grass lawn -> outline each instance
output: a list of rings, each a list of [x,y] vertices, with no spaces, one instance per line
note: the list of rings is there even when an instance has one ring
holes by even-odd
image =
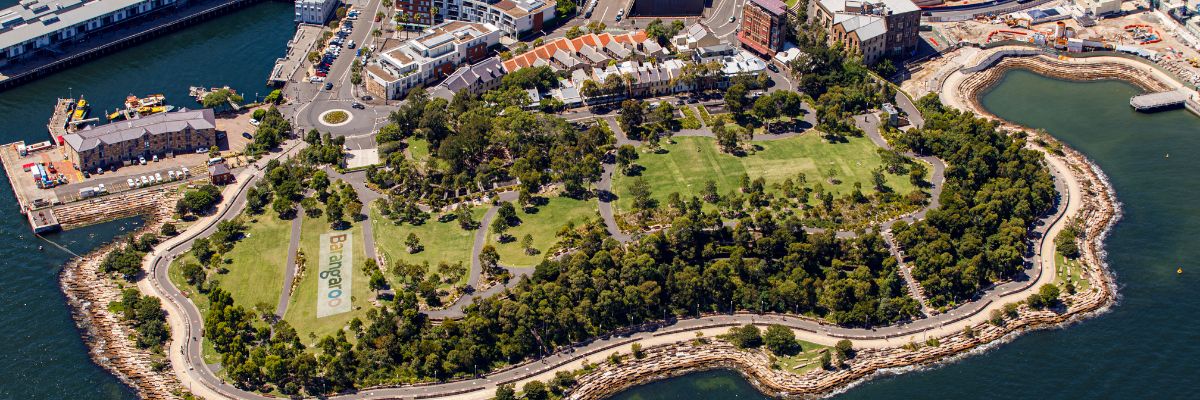
[[[368,285],[368,277],[363,274],[361,270],[366,257],[364,250],[361,222],[356,222],[346,231],[334,231],[323,216],[315,219],[304,217],[300,248],[306,259],[303,275],[291,297],[289,305],[284,317],[296,330],[306,345],[316,343],[309,334],[315,334],[317,340],[325,336],[332,334],[346,326],[353,318],[363,316],[372,305],[368,301],[371,295]],[[352,311],[345,313],[317,319],[317,302],[319,243],[321,234],[328,232],[348,232],[352,233],[352,263],[343,265],[343,272],[350,271],[352,282]]]
[[[546,205],[538,207],[536,213],[526,214],[518,208],[517,215],[522,221],[520,225],[510,228],[507,233],[515,239],[506,243],[498,243],[498,236],[489,232],[488,242],[497,247],[501,264],[516,267],[533,267],[544,258],[549,250],[558,240],[555,233],[570,221],[579,224],[596,215],[596,201],[577,200],[565,197],[552,197]],[[533,247],[541,252],[533,255],[527,255],[520,243],[521,239],[528,234],[533,238]]]
[[[723,195],[739,187],[741,174],[748,174],[751,179],[764,178],[768,185],[781,182],[790,177],[795,178],[800,172],[805,173],[809,187],[819,183],[838,197],[851,193],[855,182],[862,183],[864,193],[871,194],[871,171],[883,164],[876,151],[877,147],[867,138],[851,138],[845,143],[829,144],[815,134],[807,134],[787,139],[752,142],[762,148],[754,154],[738,157],[720,152],[712,138],[704,137],[675,137],[675,143],[662,145],[666,152],[662,154],[641,152],[636,163],[644,167],[642,175],[650,184],[653,198],[664,201],[671,192],[678,192],[686,198],[699,194],[706,180],[712,179],[716,182],[718,193]],[[616,173],[613,189],[618,197],[617,206],[624,211],[631,207],[632,199],[628,194],[628,186],[633,178]],[[885,174],[888,187],[903,195],[915,189],[905,174],[901,176]],[[841,182],[836,185],[830,184],[828,172],[831,167],[836,171],[836,176]]]
[[[782,370],[795,374],[801,374],[821,367],[820,362],[822,352],[830,350],[830,346],[824,346],[801,340],[797,340],[801,347],[801,352],[793,356],[777,357],[777,361]]]
[[[373,225],[376,244],[390,265],[396,260],[419,264],[428,261],[431,272],[435,272],[439,262],[446,262],[450,264],[461,261],[469,268],[471,260],[470,258],[476,230],[462,230],[457,220],[446,222],[439,222],[436,215],[432,215],[430,219],[420,226],[414,226],[409,224],[397,225],[387,217],[381,214],[376,204],[370,206],[370,219]],[[415,233],[424,247],[424,250],[415,254],[409,254],[404,243],[410,233]],[[480,221],[489,206],[482,206],[471,209],[476,221]],[[460,282],[465,283],[465,275]]]
[[[1068,277],[1074,284],[1077,291],[1082,291],[1089,290],[1090,285],[1082,265],[1076,260],[1069,260],[1064,258],[1061,254],[1055,251],[1055,264],[1057,269],[1055,283],[1061,288],[1066,284]]]
[[[224,258],[233,262],[224,265],[230,272],[210,277],[220,281],[220,287],[230,292],[236,303],[248,309],[253,309],[257,303],[266,303],[269,310],[274,310],[279,300],[283,283],[290,237],[291,220],[280,220],[276,214],[268,212],[262,215],[252,216],[242,215],[247,225],[246,236],[236,243],[232,250]]]

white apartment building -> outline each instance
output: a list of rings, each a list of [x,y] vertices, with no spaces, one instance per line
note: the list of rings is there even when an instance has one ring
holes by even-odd
[[[433,7],[444,20],[457,20],[486,23],[497,26],[503,35],[518,38],[529,32],[542,30],[545,23],[552,21],[555,17],[556,0],[433,0]]]
[[[339,4],[338,0],[295,0],[294,6],[295,12],[295,22],[309,24],[324,25]]]
[[[88,34],[120,25],[127,21],[186,2],[186,0],[23,0],[16,5],[0,10],[0,66],[44,48],[53,48],[85,38]]]
[[[394,48],[385,48],[365,69],[367,74],[365,83],[368,91],[376,95],[392,99],[402,98],[411,89],[418,86],[429,86],[452,74],[459,65],[478,62],[487,56],[489,48],[498,44],[502,32],[493,24],[459,21],[449,21],[425,30],[421,36],[405,42]]]

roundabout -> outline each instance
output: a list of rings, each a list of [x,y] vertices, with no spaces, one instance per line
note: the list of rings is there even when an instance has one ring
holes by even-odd
[[[348,124],[354,119],[353,115],[350,111],[341,109],[330,109],[319,114],[318,119],[322,125],[330,127],[340,127]]]

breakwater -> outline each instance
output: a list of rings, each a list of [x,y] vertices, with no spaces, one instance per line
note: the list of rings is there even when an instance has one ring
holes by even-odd
[[[165,356],[137,346],[134,341],[135,331],[118,313],[109,307],[111,303],[121,301],[123,290],[133,284],[119,281],[113,275],[104,273],[100,268],[101,261],[111,252],[120,248],[122,243],[119,237],[117,240],[69,261],[59,275],[60,285],[70,307],[72,316],[89,351],[90,358],[131,387],[144,399],[174,399],[179,397],[183,389],[177,377],[169,371]],[[160,197],[154,208],[146,215],[146,224],[129,234],[137,236],[146,233],[156,233],[172,215],[174,200],[179,199],[179,195]]]
[[[208,20],[262,0],[197,0],[187,4],[153,13],[146,20],[129,23],[95,35],[76,45],[76,49],[65,54],[51,55],[36,55],[27,60],[17,62],[17,66],[6,73],[6,79],[0,80],[0,92],[99,57],[134,46],[145,40],[156,37]]]

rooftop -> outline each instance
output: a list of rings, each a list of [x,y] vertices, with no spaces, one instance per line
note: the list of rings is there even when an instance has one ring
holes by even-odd
[[[17,5],[0,10],[0,49],[7,48],[65,28],[70,27],[143,2],[148,0],[94,0],[86,2],[82,0],[26,0]]]
[[[189,127],[193,129],[216,129],[215,118],[212,108],[199,110],[162,113],[136,119],[111,123],[87,129],[64,135],[65,142],[77,151],[85,151],[98,147],[101,143],[108,144],[113,144],[136,139],[149,135],[156,135],[181,131]]]
[[[750,1],[762,7],[772,13],[776,15],[780,15],[784,14],[787,9],[787,7],[785,3],[779,0],[752,0]]]
[[[877,9],[881,6],[892,14],[897,14],[911,12],[917,12],[921,9],[910,0],[820,0],[821,6],[833,13],[843,12],[856,13],[863,13],[864,8],[867,10]]]

